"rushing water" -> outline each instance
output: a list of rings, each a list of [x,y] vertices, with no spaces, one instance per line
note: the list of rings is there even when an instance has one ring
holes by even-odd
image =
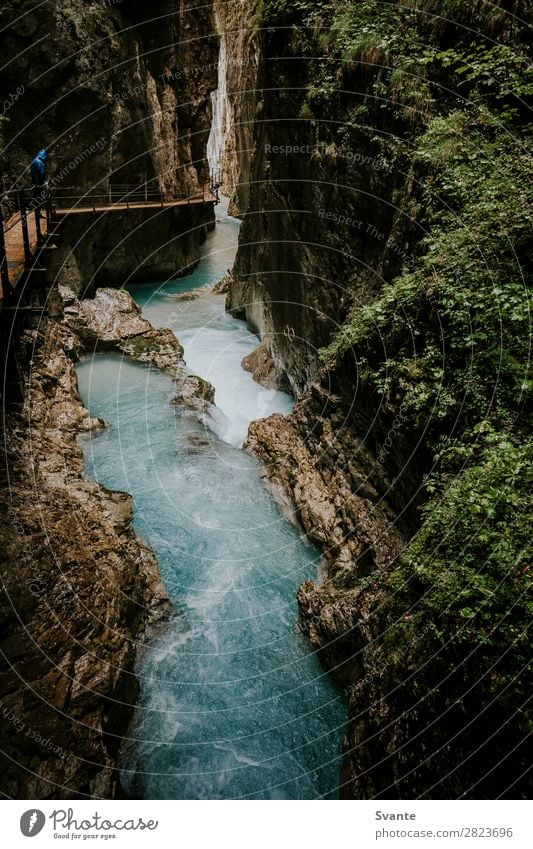
[[[215,20],[220,40],[218,66],[218,74],[217,89],[211,93],[212,119],[210,132],[207,145],[207,156],[211,175],[218,176],[223,162],[227,136],[231,125],[231,106],[227,91],[228,57],[227,36],[221,21],[220,14],[217,4],[215,4]]]
[[[204,423],[191,413],[172,406],[173,381],[161,372],[112,355],[96,355],[78,366],[79,389],[91,413],[106,419],[110,428],[84,441],[87,474],[109,487],[130,492],[134,499],[134,529],[152,545],[176,614],[142,654],[138,669],[142,691],[130,735],[122,750],[122,783],[132,796],[182,799],[336,797],[344,709],[339,695],[317,661],[306,638],[296,632],[295,592],[302,581],[317,574],[319,555],[283,517],[261,481],[258,461],[240,449],[250,419],[291,409],[290,397],[263,389],[239,366],[242,359],[258,342],[243,324],[224,313],[224,299],[210,294],[180,303],[175,294],[216,282],[233,262],[239,223],[219,209],[220,222],[204,247],[202,262],[190,277],[162,286],[138,286],[133,291],[146,316],[155,326],[170,325],[184,346],[188,368],[216,385],[217,412]]]

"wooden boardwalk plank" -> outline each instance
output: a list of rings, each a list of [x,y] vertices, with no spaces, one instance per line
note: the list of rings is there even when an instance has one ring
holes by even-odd
[[[86,214],[102,214],[134,210],[151,209],[161,209],[213,204],[217,203],[217,198],[210,191],[198,196],[161,202],[155,201],[128,202],[94,206],[77,206],[66,208],[58,208],[55,213],[59,216]],[[5,224],[5,239],[7,263],[11,286],[16,287],[25,270],[24,242],[20,213],[15,213]],[[34,254],[38,247],[38,238],[34,211],[29,211],[27,217],[30,252]],[[41,219],[41,232],[44,237],[47,233],[47,222],[43,212]],[[0,286],[0,311],[3,303],[3,293]],[[80,202],[86,200],[80,197]]]
[[[6,223],[5,242],[10,283],[15,288],[24,271],[25,265],[24,248],[22,226],[21,222],[14,224],[20,217],[20,213],[15,213]],[[29,212],[27,219],[30,250],[33,254],[38,246],[38,241],[36,224],[34,212]],[[44,216],[41,219],[41,232],[44,237],[47,232],[47,222]],[[2,299],[2,294],[0,291],[0,299]]]
[[[158,201],[119,203],[115,203],[107,205],[87,206],[79,206],[64,208],[57,208],[56,212],[59,216],[81,214],[92,214],[145,209],[158,209],[216,203],[216,198],[213,194],[206,194],[205,196],[201,196],[169,201],[165,201],[162,203]]]

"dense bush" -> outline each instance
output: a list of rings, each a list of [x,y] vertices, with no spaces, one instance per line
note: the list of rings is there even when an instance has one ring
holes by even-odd
[[[318,11],[315,3],[274,0],[263,4],[264,23],[300,23],[298,48],[303,54],[322,51],[326,60],[313,68],[304,113],[311,121],[340,110],[346,121],[337,132],[341,146],[366,136],[371,154],[378,150],[391,169],[406,173],[398,198],[399,216],[407,213],[423,236],[411,240],[401,270],[388,279],[373,302],[357,308],[321,357],[346,380],[346,363],[356,363],[366,396],[400,404],[413,429],[423,437],[433,464],[425,482],[425,503],[418,530],[390,576],[374,575],[365,585],[381,639],[364,651],[365,668],[379,671],[391,691],[409,681],[413,693],[441,691],[443,717],[452,704],[463,705],[456,729],[468,727],[473,712],[491,709],[495,735],[498,723],[512,722],[509,739],[517,746],[528,731],[526,671],[528,659],[527,629],[531,614],[530,530],[531,456],[528,431],[532,382],[529,370],[533,244],[531,233],[531,136],[525,100],[533,90],[524,2],[374,2],[329,2]],[[398,725],[407,727],[411,705],[407,697]],[[359,700],[382,698],[382,693],[359,690]],[[514,756],[516,775],[526,762],[518,750]],[[453,672],[455,684],[445,687],[442,682]],[[482,746],[483,729],[471,744]],[[406,643],[414,647],[407,658],[402,648]]]

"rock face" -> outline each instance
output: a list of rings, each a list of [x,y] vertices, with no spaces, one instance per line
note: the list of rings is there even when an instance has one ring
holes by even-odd
[[[215,403],[215,389],[209,382],[195,375],[188,375],[180,386],[173,402],[177,405],[183,405],[194,411],[202,413],[207,412],[210,406]]]
[[[414,221],[403,214],[410,190],[410,176],[388,158],[387,144],[377,143],[374,134],[355,120],[358,98],[323,97],[310,105],[310,92],[322,85],[323,66],[307,43],[304,48],[292,27],[299,14],[286,11],[266,13],[260,38],[258,90],[250,171],[251,191],[227,301],[228,310],[245,320],[262,340],[245,364],[257,378],[290,390],[301,399],[289,417],[276,416],[251,424],[247,446],[263,460],[267,478],[291,500],[295,518],[323,552],[326,569],[325,580],[303,584],[298,595],[300,620],[325,665],[344,687],[351,687],[365,672],[360,649],[373,639],[364,617],[372,604],[361,588],[372,576],[388,574],[418,524],[419,485],[427,466],[427,454],[413,432],[394,431],[394,445],[382,464],[377,459],[399,412],[392,398],[387,404],[360,388],[358,362],[349,357],[332,373],[321,370],[318,353],[335,335],[352,309],[370,302],[402,264],[396,243],[410,241],[412,251],[418,238]],[[384,137],[405,132],[389,109],[371,113]],[[362,75],[353,88],[365,92],[371,82]]]
[[[225,38],[227,46],[226,84],[231,122],[227,133],[224,153],[220,166],[222,177],[222,192],[230,197],[229,214],[243,216],[249,208],[251,166],[254,147],[254,123],[258,99],[257,88],[260,54],[260,39],[256,29],[254,3],[243,3],[238,0],[214,0],[213,4],[220,32]],[[217,69],[219,74],[224,71],[219,60]]]
[[[257,101],[252,138],[247,144],[253,154],[249,170],[250,198],[240,235],[240,243],[227,307],[238,317],[244,318],[270,351],[280,382],[297,396],[308,390],[318,371],[318,350],[327,345],[354,306],[368,303],[402,264],[402,256],[412,251],[421,233],[412,218],[404,213],[411,182],[403,161],[394,164],[386,141],[379,145],[372,130],[355,120],[357,105],[368,102],[368,96],[343,100],[333,93],[310,112],[310,93],[322,85],[323,62],[316,59],[316,46],[303,48],[291,37],[292,25],[299,14],[287,10],[277,18],[274,12],[266,15],[260,41]],[[390,110],[377,110],[376,123],[383,138],[405,132]],[[370,95],[370,81],[363,76],[353,85]]]
[[[242,360],[241,366],[244,370],[249,371],[257,382],[269,389],[278,389],[283,388],[277,374],[274,362],[272,359],[269,348],[264,339],[259,346]]]
[[[401,504],[408,504],[416,492],[424,466],[423,456],[411,457],[411,440],[400,433],[390,468],[377,464],[371,447],[356,432],[364,433],[371,421],[368,399],[357,410],[350,409],[345,396],[331,387],[327,390],[316,384],[309,395],[297,404],[289,417],[277,415],[251,424],[246,446],[263,460],[266,478],[288,496],[294,510],[294,518],[322,551],[325,564],[325,579],[318,583],[308,581],[300,589],[298,597],[300,620],[325,665],[344,687],[356,681],[361,671],[361,659],[358,649],[366,642],[361,628],[361,587],[370,576],[385,575],[390,571],[410,536],[417,511],[413,507],[402,514]],[[395,480],[394,469],[400,470],[404,466],[406,472]],[[390,422],[394,420],[394,410],[389,410]]]
[[[138,361],[152,364],[176,378],[181,377],[183,368],[183,348],[170,329],[156,329],[146,320],[141,317],[141,311],[130,294],[124,290],[104,289],[97,289],[94,299],[78,300],[67,290],[63,289],[65,323],[75,334],[85,352],[93,352],[99,350],[116,350]]]
[[[14,798],[52,798],[113,797],[117,791],[116,756],[121,737],[129,724],[138,688],[133,672],[137,645],[148,625],[167,613],[168,605],[153,554],[134,534],[130,525],[132,509],[129,495],[110,491],[83,478],[83,455],[76,436],[104,425],[88,416],[77,394],[73,359],[78,344],[63,325],[45,318],[33,329],[26,329],[19,340],[17,356],[22,367],[33,359],[32,367],[24,369],[27,385],[22,406],[14,404],[5,421],[6,450],[2,458],[4,484],[2,488],[2,628],[0,639],[3,689],[0,710],[3,792]]]
[[[121,286],[129,283],[162,282],[189,274],[199,260],[199,246],[204,243],[208,229],[214,225],[213,205],[187,207],[171,207],[143,210],[115,211],[100,215],[78,214],[65,217],[60,224],[62,237],[57,249],[49,259],[49,280],[69,287],[82,297],[91,297],[98,286]]]
[[[192,196],[209,178],[204,153],[210,126],[210,92],[216,85],[217,44],[210,2],[199,8],[188,0],[161,0],[156,13],[140,0],[126,0],[120,3],[80,4],[71,0],[52,0],[45,9],[8,1],[4,6],[4,55],[6,64],[1,78],[3,92],[15,91],[23,84],[24,92],[10,111],[7,142],[9,161],[6,169],[22,176],[39,147],[47,147],[50,156],[49,170],[54,188],[67,194],[67,187],[96,188],[110,174],[112,183],[137,185],[141,180],[169,195]]]
[[[0,87],[6,94],[20,92],[10,109],[9,122],[2,125],[5,148],[1,172],[7,189],[30,184],[29,166],[39,147],[47,148],[50,185],[59,209],[84,205],[80,198],[86,193],[106,204],[110,189],[115,200],[134,187],[142,186],[156,198],[160,194],[167,200],[200,196],[210,180],[205,154],[211,119],[210,91],[215,88],[218,47],[210,1],[198,8],[188,0],[165,0],[157,5],[157,15],[139,0],[82,4],[69,0],[51,0],[44,8],[9,2],[4,5],[4,66],[0,74]],[[185,274],[198,259],[198,249],[214,220],[212,204],[185,208],[155,208],[95,215],[78,214],[61,223],[62,240],[54,258],[56,276],[79,294],[92,295],[97,286],[164,280]]]
[[[462,303],[469,301],[468,320],[490,310],[497,294],[491,274],[502,269],[501,289],[518,292],[531,247],[522,216],[524,199],[503,194],[472,166],[482,150],[518,186],[531,162],[516,176],[506,154],[508,143],[494,139],[506,103],[515,108],[514,142],[519,149],[525,138],[520,82],[506,90],[491,77],[491,89],[473,73],[466,88],[462,77],[489,38],[518,58],[512,74],[527,66],[525,28],[517,28],[501,5],[443,3],[444,18],[427,15],[432,3],[361,3],[262,3],[259,69],[249,208],[243,222],[228,304],[262,339],[257,361],[269,353],[279,382],[301,399],[287,420],[277,416],[251,425],[248,445],[265,463],[265,475],[289,497],[295,517],[323,551],[326,567],[323,581],[303,584],[298,595],[300,620],[326,666],[346,689],[349,719],[343,742],[342,795],[348,798],[492,798],[514,793],[526,797],[523,695],[530,685],[514,661],[525,657],[508,633],[491,638],[513,605],[512,633],[523,633],[522,577],[527,567],[517,547],[506,561],[500,549],[522,539],[524,472],[513,493],[514,513],[503,518],[491,502],[486,518],[491,530],[478,536],[463,518],[469,504],[489,501],[494,481],[481,463],[490,485],[474,492],[476,475],[462,476],[473,456],[472,434],[488,430],[500,451],[525,449],[524,413],[509,377],[492,418],[495,364],[501,353],[524,366],[516,335],[527,349],[525,323],[508,325],[500,350],[486,358],[475,352],[465,367]],[[497,222],[509,218],[516,227],[520,255],[509,258],[498,234],[482,242],[495,263],[475,271],[480,240],[492,231],[484,219],[489,209]],[[481,339],[500,338],[499,325],[473,320]],[[490,449],[488,467],[506,468],[506,459]],[[471,608],[462,601],[479,579],[481,588]],[[497,599],[489,615],[484,594]],[[493,563],[494,572],[487,575],[481,563]],[[416,547],[420,536],[429,548]]]

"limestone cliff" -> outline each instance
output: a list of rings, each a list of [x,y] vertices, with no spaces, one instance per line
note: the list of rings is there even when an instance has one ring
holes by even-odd
[[[243,3],[238,0],[214,0],[215,16],[221,44],[221,52],[217,63],[218,83],[220,87],[222,73],[227,77],[225,83],[229,113],[229,125],[226,129],[224,148],[219,165],[222,181],[221,191],[231,198],[230,214],[243,216],[249,205],[251,170],[254,147],[254,132],[258,95],[257,88],[259,69],[259,35],[256,31],[255,10],[253,3]]]
[[[213,205],[195,205],[160,208],[141,209],[96,215],[89,213],[66,216],[60,224],[61,238],[56,250],[47,257],[49,279],[60,285],[64,284],[81,296],[93,296],[98,286],[121,286],[128,284],[171,280],[190,273],[199,260],[199,247],[204,243],[208,229],[214,225]]]
[[[417,226],[398,208],[398,195],[409,181],[403,167],[393,160],[386,141],[381,145],[371,138],[370,130],[351,121],[348,128],[341,126],[362,99],[354,95],[341,105],[339,97],[319,107],[316,118],[308,116],[308,99],[326,62],[307,57],[290,35],[291,15],[287,12],[280,26],[262,29],[257,101],[252,148],[254,152],[251,168],[251,197],[243,225],[234,279],[228,304],[234,314],[245,317],[269,349],[281,382],[297,394],[308,388],[317,371],[319,348],[327,344],[354,304],[368,302],[383,283],[402,264],[396,244],[417,239]],[[382,136],[396,129],[388,111],[380,117]],[[383,250],[392,241],[391,250]]]
[[[6,190],[29,184],[29,163],[39,148],[47,148],[50,186],[58,209],[119,201],[132,187],[143,198],[174,200],[202,195],[209,182],[206,148],[211,119],[210,91],[215,88],[218,45],[210,2],[198,9],[186,0],[166,0],[153,10],[137,0],[116,3],[81,4],[70,0],[54,0],[40,5],[8,3],[4,11],[4,54],[9,58],[0,74],[0,87],[7,100],[11,91],[19,91],[2,126],[4,144],[2,171]],[[127,281],[165,280],[186,273],[198,259],[198,250],[214,220],[212,205],[206,204],[185,209],[155,208],[108,214],[72,216],[61,223],[62,238],[55,256],[54,275],[80,292],[92,294],[98,285],[121,285]],[[10,196],[3,212],[9,211]]]
[[[67,194],[67,187],[107,187],[107,182],[130,184],[147,183],[169,195],[191,195],[208,179],[205,150],[210,123],[210,91],[216,86],[217,41],[214,30],[210,3],[198,7],[187,0],[164,0],[154,10],[139,0],[110,3],[81,4],[72,0],[52,0],[38,6],[29,2],[4,4],[4,55],[6,62],[0,78],[5,95],[21,86],[24,92],[9,111],[9,121],[4,131],[8,160],[3,170],[27,181],[30,160],[40,147],[46,147],[50,156],[49,171],[56,189]]]
[[[0,636],[2,687],[0,722],[3,792],[14,798],[54,798],[113,797],[117,792],[116,755],[131,716],[138,688],[133,669],[138,644],[148,624],[156,621],[168,607],[153,554],[131,530],[132,504],[129,495],[110,491],[84,478],[84,462],[77,436],[103,426],[99,420],[90,419],[77,393],[73,358],[79,344],[61,321],[45,319],[26,327],[11,354],[10,368],[18,365],[24,384],[22,404],[11,395],[4,427],[6,449],[2,456],[2,628]]]
[[[528,795],[526,777],[527,601],[531,591],[527,561],[527,492],[531,485],[525,437],[530,399],[527,377],[528,304],[521,275],[531,271],[532,248],[524,186],[533,167],[526,151],[527,28],[517,22],[526,4],[391,2],[299,3],[261,2],[260,99],[254,130],[252,188],[227,305],[262,338],[257,378],[270,352],[278,379],[300,398],[292,416],[253,423],[248,444],[265,462],[265,475],[290,496],[298,522],[323,550],[327,566],[324,581],[303,584],[299,594],[300,621],[327,667],[344,686],[349,705],[340,793],[347,798],[480,797]]]

